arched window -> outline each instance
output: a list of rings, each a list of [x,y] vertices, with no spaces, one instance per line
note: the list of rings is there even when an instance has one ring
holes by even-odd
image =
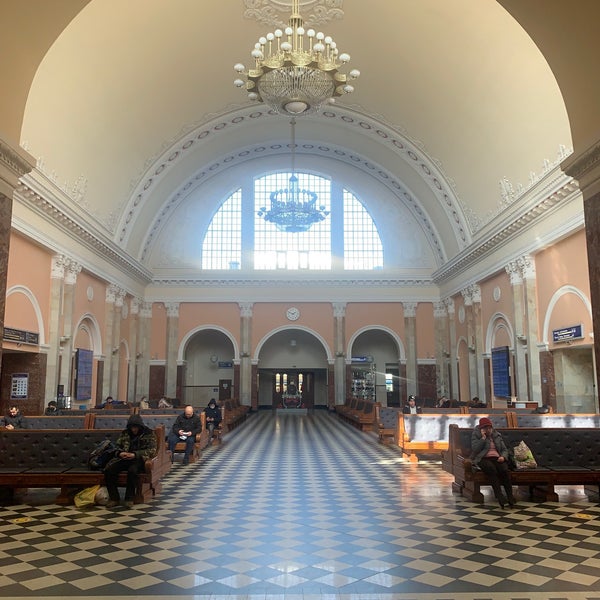
[[[327,214],[325,219],[314,224],[306,231],[292,233],[279,230],[272,222],[266,221],[262,215],[270,206],[270,193],[289,187],[290,172],[280,172],[257,177],[248,199],[240,188],[223,203],[210,222],[202,247],[202,269],[306,270],[370,270],[383,268],[383,249],[377,229],[370,215],[361,202],[350,192],[324,177],[306,173],[296,173],[300,189],[308,189],[317,194],[317,206]]]

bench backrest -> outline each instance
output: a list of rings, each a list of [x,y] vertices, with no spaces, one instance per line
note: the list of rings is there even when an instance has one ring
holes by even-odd
[[[377,409],[380,415],[378,419],[384,429],[393,429],[397,430],[398,426],[398,415],[400,411],[398,408],[390,407],[380,407]]]
[[[60,430],[56,429],[36,430],[0,431],[0,470],[25,469],[34,467],[42,469],[46,468],[50,470],[87,469],[87,462],[90,452],[103,439],[109,439],[116,440],[120,432],[116,430],[92,430],[88,429],[74,430]]]
[[[536,428],[499,429],[508,447],[516,447],[522,439],[531,450],[539,466],[548,468],[569,467],[597,468],[600,463],[600,429],[579,427],[573,428],[558,427],[554,428]],[[457,428],[451,428],[450,438],[450,447],[452,451],[466,457],[470,456],[470,444],[472,429]]]
[[[54,416],[27,416],[26,418],[29,429],[83,429],[87,428],[89,417],[84,412],[79,415],[72,415],[64,416],[60,415]]]
[[[547,428],[555,428],[559,427],[572,428],[578,428],[582,427],[587,428],[600,427],[600,414],[562,414],[558,413],[536,414],[524,414],[516,413],[516,419],[517,427],[521,428],[525,427],[530,428],[536,427]]]
[[[423,414],[419,415],[401,414],[399,417],[399,425],[400,435],[411,441],[434,442],[444,442],[449,440],[449,426],[453,424],[462,427],[467,427],[474,428],[478,423],[480,418],[483,416],[489,417],[495,427],[508,427],[507,414],[484,414],[471,415],[459,413],[453,414]]]

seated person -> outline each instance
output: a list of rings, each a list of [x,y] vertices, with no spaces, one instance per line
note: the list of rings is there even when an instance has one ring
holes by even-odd
[[[449,400],[444,396],[441,396],[436,406],[438,408],[450,408],[451,406],[451,401]]]
[[[139,408],[143,410],[149,409],[150,407],[149,403],[146,396],[142,396],[140,399],[139,404]]]
[[[471,401],[470,406],[473,408],[482,408],[486,407],[486,405],[480,401],[479,397],[475,396]]]
[[[132,415],[128,420],[126,429],[122,431],[116,443],[118,449],[115,456],[107,465],[104,470],[105,479],[109,500],[106,506],[110,508],[118,505],[120,501],[118,486],[119,473],[127,470],[127,478],[124,502],[125,506],[132,506],[133,504],[138,473],[143,472],[145,467],[145,461],[152,459],[157,454],[157,443],[156,436],[153,430],[144,425],[142,417],[138,415]]]
[[[414,395],[409,395],[407,404],[403,408],[403,414],[422,414],[422,408],[416,405],[416,399]]]
[[[173,407],[171,403],[163,396],[159,401],[158,404],[158,408],[171,408]]]
[[[184,465],[189,464],[189,458],[193,451],[196,438],[196,434],[200,433],[202,429],[202,424],[199,416],[194,411],[192,405],[186,405],[184,412],[177,417],[168,436],[168,448],[171,452],[171,461],[173,462],[175,447],[179,442],[185,442],[185,450],[183,462]]]
[[[28,424],[26,418],[20,412],[19,408],[15,405],[9,406],[9,410],[8,414],[3,417],[0,421],[0,426],[4,427],[9,430],[20,429],[28,429]]]
[[[57,402],[53,400],[50,400],[45,410],[44,415],[47,416],[56,416],[61,414],[61,411],[58,409]]]
[[[214,398],[209,401],[208,405],[204,411],[206,419],[206,425],[209,432],[210,439],[212,439],[214,435],[214,430],[218,428],[220,424],[222,416],[221,412],[221,408],[217,406],[216,400]]]

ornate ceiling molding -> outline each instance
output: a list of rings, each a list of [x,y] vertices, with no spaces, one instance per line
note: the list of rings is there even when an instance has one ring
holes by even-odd
[[[423,152],[418,143],[411,140],[404,134],[381,120],[366,116],[352,109],[328,107],[318,118],[334,119],[339,121],[341,127],[352,128],[382,144],[416,170],[442,206],[454,231],[459,247],[465,248],[472,239],[462,206],[454,191],[454,184],[443,173],[440,166]],[[145,170],[132,190],[132,194],[117,233],[119,243],[126,245],[134,224],[147,199],[160,181],[179,161],[183,160],[201,144],[210,144],[214,137],[253,120],[279,117],[264,106],[252,106],[219,115],[181,135],[154,160],[148,162]],[[422,226],[437,257],[442,264],[447,258],[431,221],[419,202],[395,176],[371,161],[348,150],[326,144],[319,143],[313,145],[305,144],[299,149],[345,161],[360,168],[386,185],[413,214]],[[237,153],[220,157],[203,167],[180,185],[166,201],[148,233],[138,258],[143,262],[148,255],[149,249],[167,215],[191,192],[210,177],[240,162],[281,149],[281,144],[270,145],[256,144]]]
[[[253,19],[264,25],[274,28],[284,28],[288,23],[292,6],[290,0],[245,0],[244,18]],[[343,0],[299,0],[300,12],[306,24],[314,27],[323,25],[333,20],[343,19],[344,14],[342,8]]]
[[[50,199],[32,177],[25,176],[15,191],[14,199],[41,216],[47,221],[73,239],[103,258],[133,279],[145,285],[151,281],[152,273],[141,265],[98,230],[75,210],[70,209],[56,198]]]
[[[531,192],[531,198],[514,210],[501,215],[497,223],[485,229],[479,239],[475,240],[468,248],[449,261],[446,265],[433,274],[433,280],[436,284],[441,285],[449,281],[494,251],[494,249],[506,244],[561,205],[576,198],[580,191],[576,181],[566,175],[557,166],[539,182],[539,187]]]
[[[0,137],[0,193],[11,199],[14,189],[17,187],[20,177],[31,171],[35,166],[35,159],[22,148],[15,149]]]

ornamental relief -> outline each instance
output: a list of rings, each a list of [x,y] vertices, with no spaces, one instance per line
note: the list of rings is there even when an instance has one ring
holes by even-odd
[[[275,28],[281,28],[287,25],[292,9],[292,0],[244,0],[245,8],[244,17],[255,20],[260,23]],[[299,9],[304,22],[314,27],[325,24],[333,20],[343,19],[344,13],[342,9],[343,0],[299,0]]]

